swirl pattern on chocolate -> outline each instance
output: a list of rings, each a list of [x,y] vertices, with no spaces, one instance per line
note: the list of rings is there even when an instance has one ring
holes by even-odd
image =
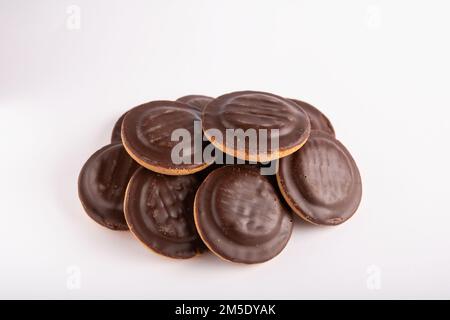
[[[206,106],[202,113],[203,127],[204,131],[212,129],[217,129],[222,133],[222,137],[213,137],[206,135],[211,142],[217,147],[225,152],[242,159],[259,161],[258,154],[261,151],[259,147],[251,146],[247,142],[244,147],[238,146],[236,142],[232,141],[225,141],[226,133],[226,129],[241,129],[245,131],[249,129],[254,130],[259,133],[258,129],[267,129],[267,151],[274,154],[265,160],[270,160],[287,155],[299,149],[306,141],[309,135],[310,129],[310,124],[308,116],[302,108],[292,101],[270,93],[251,91],[241,91],[223,95],[215,99]],[[279,143],[279,150],[272,150],[271,145],[272,139],[278,139]],[[277,129],[278,133],[274,131],[271,129]]]
[[[128,228],[124,216],[123,207],[123,203],[126,187],[131,177],[139,166],[127,153],[121,144],[112,144],[104,147],[93,154],[84,165],[80,173],[78,181],[78,191],[80,199],[87,214],[94,220],[101,225],[114,230],[127,230]]]
[[[357,209],[361,200],[362,192],[362,187],[360,174],[355,162],[346,148],[332,136],[321,131],[312,131],[309,140],[301,150],[287,157],[280,159],[279,168],[277,179],[281,192],[292,209],[304,219],[315,224],[326,225],[337,225],[349,219]]]
[[[165,256],[183,259],[192,257],[203,251],[205,248],[196,231],[193,218],[193,201],[200,181],[195,175],[173,176],[162,175],[141,167],[133,176],[128,186],[125,199],[125,217],[131,231],[142,243],[154,251]]]
[[[194,173],[205,168],[208,164],[197,160],[194,156],[196,151],[195,144],[195,140],[201,141],[202,137],[201,126],[201,115],[197,108],[191,106],[180,102],[170,101],[154,101],[139,106],[132,109],[127,113],[123,121],[122,128],[122,138],[125,148],[134,159],[143,166],[147,168],[160,173],[173,175]],[[189,132],[191,141],[190,145],[186,146],[184,154],[189,161],[177,164],[172,161],[171,155],[173,147],[181,142],[171,140],[171,135],[177,129],[184,129]],[[198,121],[199,128],[198,132],[194,132],[194,121]],[[202,150],[202,145],[199,145],[200,154]],[[201,161],[201,154],[199,158]]]
[[[290,237],[292,230],[292,217],[288,210],[283,206],[273,186],[265,176],[260,175],[259,169],[255,166],[245,165],[237,166],[226,166],[213,171],[205,180],[197,191],[194,207],[194,214],[196,225],[200,235],[207,246],[216,254],[229,261],[249,264],[263,262],[271,259],[282,251]]]
[[[213,99],[214,98],[202,95],[187,95],[177,99],[177,101],[188,104],[196,108],[201,112],[202,112],[206,105],[212,101]]]

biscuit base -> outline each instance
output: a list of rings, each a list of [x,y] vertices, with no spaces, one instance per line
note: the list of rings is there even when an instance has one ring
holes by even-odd
[[[309,132],[306,138],[297,145],[293,147],[286,149],[281,149],[277,151],[264,156],[257,154],[251,154],[244,150],[239,150],[228,148],[225,144],[217,142],[215,138],[210,136],[204,131],[205,137],[217,148],[224,153],[239,159],[247,161],[258,162],[267,162],[279,159],[287,156],[297,151],[307,142],[309,136]]]
[[[278,172],[277,171],[276,177],[277,183],[280,191],[283,197],[289,206],[294,212],[298,216],[304,220],[314,225],[319,226],[324,226],[321,224],[317,224],[319,223],[314,222],[306,215],[299,209],[295,206],[291,198],[288,196],[280,177]]]
[[[140,165],[150,170],[161,174],[168,175],[188,175],[199,172],[203,170],[213,163],[203,163],[196,167],[188,169],[182,168],[177,168],[175,169],[158,166],[146,162],[133,152],[128,145],[127,141],[124,136],[122,130],[122,142],[125,149],[130,156],[134,160]]]

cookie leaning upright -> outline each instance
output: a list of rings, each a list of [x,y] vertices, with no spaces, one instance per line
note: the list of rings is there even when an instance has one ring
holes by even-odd
[[[298,105],[292,101],[270,93],[251,91],[241,91],[223,95],[208,103],[202,112],[202,123],[205,136],[212,142],[215,147],[228,154],[241,159],[261,162],[273,160],[286,156],[298,150],[307,140],[310,133],[310,123],[307,113]],[[248,131],[253,129],[258,136],[263,128],[267,130],[267,151],[261,152],[260,141],[255,146],[247,143],[243,146],[227,139],[227,129]],[[280,146],[272,151],[272,142],[276,138]],[[215,136],[212,132],[221,133]]]
[[[196,161],[194,155],[196,151],[195,144],[195,140],[198,139],[197,135],[202,136],[200,124],[201,118],[201,114],[198,108],[192,106],[184,103],[173,101],[154,101],[138,106],[128,111],[122,123],[121,135],[124,146],[127,151],[133,159],[146,168],[159,173],[170,175],[182,175],[195,173],[207,167],[209,163]],[[178,164],[174,163],[172,156],[172,150],[180,142],[171,140],[173,131],[180,130],[185,130],[189,133],[191,140],[191,144],[187,150],[185,157],[189,160]],[[194,132],[194,125],[198,120],[200,132]]]

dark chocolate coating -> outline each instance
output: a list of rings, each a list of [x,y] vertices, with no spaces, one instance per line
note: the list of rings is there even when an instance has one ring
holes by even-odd
[[[240,129],[244,130],[251,129],[267,129],[268,137],[267,150],[271,153],[271,139],[277,136],[269,131],[272,129],[279,129],[279,150],[281,153],[285,152],[290,153],[300,146],[307,140],[310,130],[310,124],[309,119],[305,111],[292,101],[270,93],[251,91],[241,91],[223,95],[215,99],[207,105],[203,111],[202,117],[202,121],[204,131],[211,129],[218,129],[222,134],[225,140],[226,134],[226,129]],[[245,149],[239,150],[235,142],[234,150],[239,152],[234,154],[227,150],[222,150],[232,155],[242,158],[238,153],[245,153],[245,160],[257,156],[258,152],[255,147],[250,146],[246,143]],[[215,142],[211,140],[218,148],[226,142],[214,137]],[[226,145],[231,144],[227,140]]]
[[[249,264],[267,261],[279,254],[286,245],[292,232],[292,216],[281,203],[273,186],[265,176],[260,175],[259,169],[255,166],[245,165],[238,165],[234,166],[225,166],[214,171],[208,176],[197,191],[194,208],[194,215],[197,229],[206,245],[219,256],[229,261]]]
[[[311,126],[311,130],[318,130],[323,131],[335,137],[335,132],[333,127],[330,121],[320,110],[308,103],[298,100],[294,99],[290,99],[300,106],[308,115],[310,120]]]
[[[101,225],[114,230],[127,230],[128,228],[124,217],[123,206],[123,202],[126,188],[130,178],[139,166],[127,153],[121,144],[111,144],[102,148],[96,152],[87,160],[80,173],[78,181],[78,190],[79,196],[85,210],[90,217]]]
[[[142,165],[152,170],[168,174],[187,174],[195,172],[202,169],[206,165],[204,162],[196,163],[194,157],[194,140],[199,138],[194,137],[194,121],[201,121],[201,116],[200,111],[196,108],[184,103],[172,101],[154,101],[136,107],[127,112],[122,124],[122,140],[127,150],[132,157]],[[171,154],[173,147],[179,143],[179,141],[171,141],[171,134],[176,129],[185,129],[189,131],[191,136],[191,153],[189,153],[190,163],[174,164],[171,158]],[[198,133],[201,137],[201,125]]]
[[[125,212],[126,220],[132,233],[145,245],[156,252],[165,256],[184,259],[192,257],[205,249],[204,245],[199,237],[194,224],[193,215],[193,203],[196,191],[200,183],[196,175],[172,176],[162,175],[141,167],[133,176],[128,186],[125,201]]]
[[[219,168],[225,165],[221,164],[218,164],[214,162],[214,163],[209,166],[205,169],[196,173],[195,173],[198,178],[200,182],[203,182],[210,173]]]
[[[294,211],[307,221],[321,225],[337,225],[349,219],[357,209],[361,200],[362,192],[362,187],[360,174],[356,164],[348,150],[337,140],[332,136],[320,131],[312,131],[308,141],[302,149],[280,160],[277,176],[278,183],[284,197]]]
[[[202,95],[187,95],[177,99],[177,101],[188,104],[196,108],[201,112],[203,111],[204,107],[214,99],[214,98]]]
[[[123,120],[126,114],[125,112],[117,121],[114,126],[112,132],[111,139],[111,143],[122,143],[121,134],[121,128]]]

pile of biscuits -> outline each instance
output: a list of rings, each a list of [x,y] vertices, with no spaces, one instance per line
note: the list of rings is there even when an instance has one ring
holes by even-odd
[[[199,95],[189,95],[174,101],[153,101],[133,108],[120,117],[113,129],[111,143],[96,151],[85,163],[79,175],[78,191],[81,202],[88,215],[99,224],[114,230],[130,230],[137,239],[153,251],[168,257],[186,259],[208,250],[228,261],[251,264],[269,261],[282,251],[291,236],[294,214],[315,225],[338,225],[349,219],[357,209],[361,200],[362,190],[361,178],[356,164],[348,150],[335,137],[334,129],[327,117],[315,107],[302,101],[284,98],[270,93],[253,91],[239,91],[213,98]],[[231,142],[225,139],[229,129],[260,132],[267,129],[265,148],[260,148],[261,139],[256,144]],[[174,161],[174,150],[180,142],[173,138],[175,133],[192,135],[193,139],[185,144],[180,153],[182,157],[193,161]],[[263,169],[271,165],[275,166],[274,175],[263,174]],[[215,162],[205,157],[197,157],[199,149],[202,156],[207,151],[214,155]],[[223,155],[227,160],[225,164],[220,163],[218,155]],[[274,148],[272,141],[278,142]]]

